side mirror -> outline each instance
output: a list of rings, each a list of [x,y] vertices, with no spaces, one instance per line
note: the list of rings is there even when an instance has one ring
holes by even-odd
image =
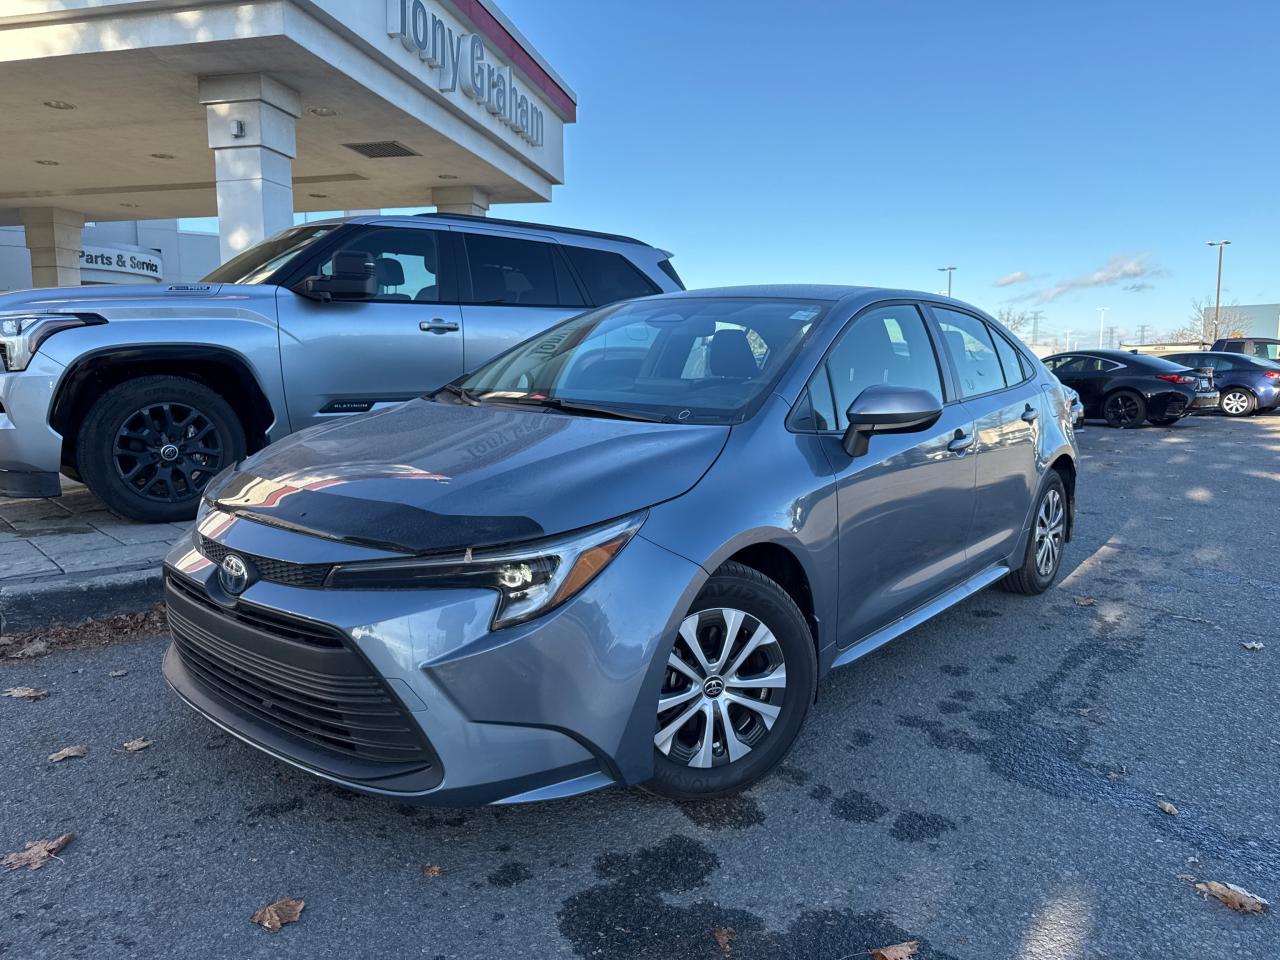
[[[349,250],[336,253],[332,259],[333,275],[318,275],[305,278],[299,286],[299,291],[304,295],[321,301],[342,300],[364,300],[373,298],[377,292],[376,264],[372,255],[366,252]]]
[[[850,405],[847,412],[848,426],[842,440],[844,450],[851,457],[856,458],[867,454],[870,438],[873,433],[903,433],[924,430],[935,424],[942,414],[942,404],[932,392],[916,388],[882,385],[874,385],[864,389]]]

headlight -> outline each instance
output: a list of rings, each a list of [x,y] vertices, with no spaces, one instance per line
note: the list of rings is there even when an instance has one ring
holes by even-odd
[[[619,553],[641,526],[646,515],[640,514],[563,537],[513,547],[471,551],[455,555],[407,560],[375,561],[336,565],[325,584],[332,588],[397,589],[464,587],[492,589],[498,593],[499,601],[492,625],[494,629],[528,620],[556,608],[584,589]]]
[[[5,371],[24,371],[42,343],[55,333],[66,329],[107,322],[103,318],[91,315],[63,314],[10,314],[0,316],[0,354],[3,358]]]

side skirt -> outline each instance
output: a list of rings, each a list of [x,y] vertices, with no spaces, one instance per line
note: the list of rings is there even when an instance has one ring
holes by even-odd
[[[986,588],[1010,573],[1009,567],[1003,563],[984,570],[952,589],[894,622],[883,627],[839,652],[832,664],[832,668],[844,666],[872,652],[892,640],[929,620],[949,608]]]

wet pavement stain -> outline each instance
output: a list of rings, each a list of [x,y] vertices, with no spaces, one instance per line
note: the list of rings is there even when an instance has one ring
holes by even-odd
[[[813,777],[808,771],[786,765],[782,765],[777,768],[776,775],[787,782],[795,785],[802,786],[809,782]]]
[[[737,794],[727,797],[676,803],[677,808],[692,822],[705,829],[718,830],[727,828],[736,829],[743,829],[765,823],[765,815],[753,798],[747,794]]]
[[[890,835],[897,840],[905,842],[921,842],[937,839],[947,832],[956,830],[956,822],[940,815],[905,811],[897,817],[890,831]]]
[[[601,882],[566,899],[557,915],[560,931],[579,956],[610,960],[670,960],[674,958],[722,958],[730,953],[718,945],[713,934],[717,928],[732,931],[731,955],[739,960],[797,960],[820,957],[852,957],[866,954],[873,948],[918,938],[878,911],[859,914],[849,910],[804,911],[783,930],[768,930],[759,915],[699,898],[686,906],[669,903],[670,895],[688,893],[705,884],[721,863],[709,846],[680,834],[630,855],[612,853],[599,856],[594,871]],[[922,940],[917,960],[951,960]]]
[[[818,784],[809,791],[809,797],[815,800],[824,801],[830,797],[833,793],[832,788],[825,784]]]
[[[940,667],[940,672],[945,675],[958,678],[968,675],[970,671],[970,667],[966,665],[944,665]]]
[[[532,874],[525,864],[513,861],[504,864],[488,876],[487,880],[491,886],[503,888],[513,887],[531,878]]]
[[[982,619],[992,619],[1004,616],[1000,611],[992,609],[976,609],[971,612],[974,617]]]
[[[955,714],[967,712],[969,708],[963,704],[950,700],[945,700],[938,703],[938,711],[945,714]]]
[[[862,792],[855,790],[848,790],[831,804],[831,812],[837,817],[848,822],[859,823],[869,823],[878,820],[889,812],[889,808],[881,804]]]
[[[849,749],[860,749],[869,746],[874,740],[874,736],[868,731],[860,729],[853,729],[848,732],[847,736],[846,747]]]

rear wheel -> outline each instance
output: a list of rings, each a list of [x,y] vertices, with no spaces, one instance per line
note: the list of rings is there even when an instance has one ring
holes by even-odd
[[[777,584],[753,569],[729,562],[708,581],[681,624],[669,654],[656,709],[654,777],[646,786],[656,793],[678,799],[708,798],[735,792],[752,784],[776,765],[793,744],[815,695],[817,667],[814,643],[806,620],[790,596]]]
[[[1114,428],[1131,428],[1141,425],[1147,418],[1147,405],[1144,397],[1134,391],[1120,390],[1107,397],[1104,403],[1103,414],[1107,423]]]
[[[1255,412],[1257,405],[1257,399],[1250,391],[1236,387],[1227,389],[1220,398],[1220,408],[1225,415],[1232,417],[1240,417],[1247,416]]]
[[[230,405],[218,393],[197,382],[173,376],[146,376],[112,387],[96,401],[82,423],[77,442],[77,461],[86,484],[112,511],[127,518],[149,522],[183,521],[193,517],[206,484],[223,468],[245,457],[245,432]]]
[[[1048,476],[1036,506],[1035,516],[1022,566],[1000,581],[999,586],[1008,591],[1032,596],[1046,591],[1056,578],[1060,569],[1065,544],[1068,519],[1068,504],[1065,486],[1060,475],[1055,471]]]

